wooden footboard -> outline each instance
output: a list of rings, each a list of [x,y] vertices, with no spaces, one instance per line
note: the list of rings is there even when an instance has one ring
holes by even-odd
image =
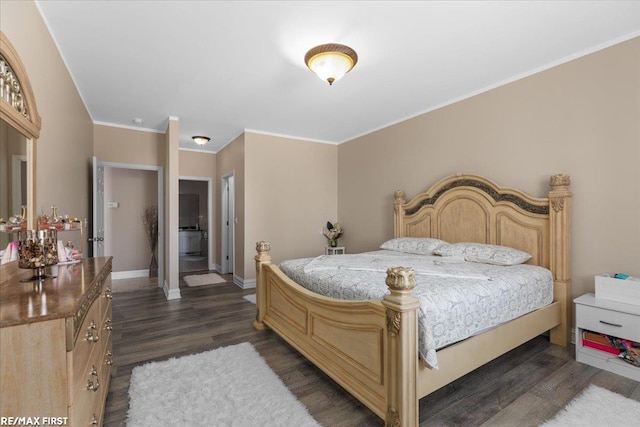
[[[562,304],[558,301],[493,329],[438,351],[439,370],[428,369],[418,357],[417,318],[418,300],[410,295],[416,283],[413,270],[398,267],[388,269],[386,282],[391,292],[380,301],[355,301],[337,300],[311,292],[289,278],[276,266],[270,263],[269,243],[258,242],[256,259],[257,275],[257,312],[254,328],[261,330],[268,326],[314,364],[385,421],[387,426],[415,426],[419,425],[418,400],[544,332],[558,327],[562,322]]]
[[[417,309],[420,302],[410,294],[415,285],[414,271],[399,267],[387,271],[387,284],[391,292],[381,301],[341,301],[319,295],[305,289],[284,275],[278,267],[270,263],[268,243],[258,241],[256,258],[257,276],[257,314],[254,325],[258,330],[268,326],[313,363],[390,425],[416,426],[418,421],[418,404],[416,375],[418,359],[417,344]]]

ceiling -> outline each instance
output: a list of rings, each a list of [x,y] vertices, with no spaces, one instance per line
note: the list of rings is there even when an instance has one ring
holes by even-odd
[[[340,1],[61,1],[36,1],[94,122],[165,133],[168,117],[178,117],[180,148],[218,151],[245,130],[337,144],[625,40],[640,35],[640,2],[636,1]],[[307,50],[322,43],[342,43],[355,49],[359,57],[356,67],[331,87],[306,69],[303,59]],[[192,142],[191,135],[207,135],[213,140],[202,148]],[[139,126],[132,119],[144,119]]]

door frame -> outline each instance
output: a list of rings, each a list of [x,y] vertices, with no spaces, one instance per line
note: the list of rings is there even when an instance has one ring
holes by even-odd
[[[165,256],[164,251],[165,244],[164,225],[164,213],[165,209],[164,204],[164,188],[163,167],[154,165],[125,163],[115,162],[101,161],[101,165],[105,168],[111,168],[137,170],[157,171],[157,190],[158,212],[158,240],[157,251],[158,255],[157,259],[158,263],[158,287],[162,289],[164,282],[164,260]],[[109,231],[109,235],[114,230],[105,230],[105,234]],[[95,211],[94,213],[94,220],[95,218]]]
[[[12,196],[11,205],[8,214],[16,214],[21,213],[22,206],[26,206],[26,200],[23,204],[22,195],[23,191],[28,184],[22,179],[22,165],[27,163],[27,155],[13,154],[11,162],[11,169],[12,177],[11,175],[12,190],[11,188]],[[27,212],[27,216],[31,213]]]
[[[210,177],[188,176],[178,176],[179,181],[183,180],[207,182],[207,220],[209,225],[207,246],[208,244],[207,253],[207,266],[209,270],[214,271],[215,269],[215,265],[213,261],[213,252],[212,247],[215,236],[211,233],[215,226],[213,222],[213,179]]]
[[[233,170],[221,176],[221,214],[220,218],[221,236],[220,240],[221,254],[220,273],[225,274],[235,272],[235,171]],[[227,221],[230,227],[226,226]],[[231,245],[231,250],[228,249]],[[227,191],[229,195],[227,198]]]

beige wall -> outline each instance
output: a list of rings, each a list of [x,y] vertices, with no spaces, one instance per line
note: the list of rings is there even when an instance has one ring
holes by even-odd
[[[165,135],[163,134],[146,131],[100,125],[93,126],[93,152],[96,157],[102,161],[118,163],[124,163],[159,166],[164,166],[165,160]]]
[[[86,219],[89,212],[90,176],[89,164],[92,153],[92,122],[54,42],[33,1],[10,1],[2,0],[0,4],[0,28],[16,49],[26,69],[34,92],[37,108],[42,120],[41,136],[37,144],[37,169],[36,173],[37,191],[36,205],[37,213],[50,212],[51,205],[59,206],[59,212]]]
[[[564,173],[572,176],[573,206],[573,296],[594,290],[593,275],[603,272],[626,272],[640,277],[640,39],[639,37],[457,103],[389,127],[339,146],[339,219],[347,231],[345,241],[351,251],[371,250],[393,235],[393,190],[404,189],[408,197],[414,196],[442,177],[458,172],[472,173],[488,177],[496,183],[521,189],[541,197],[546,196],[549,175]]]
[[[124,169],[119,168],[105,167],[105,225],[105,255],[114,257],[113,262],[113,272],[145,270],[149,268],[151,257],[150,249],[142,217],[146,206],[158,206],[157,187],[157,171]],[[118,202],[118,208],[108,208],[109,202]]]
[[[237,222],[235,223],[234,246],[234,276],[241,278],[245,277],[244,249],[245,227],[245,134],[241,134],[216,154],[216,185],[220,186],[222,181],[222,177],[234,171],[235,195],[234,193],[235,215]],[[215,230],[216,236],[221,236],[221,211],[220,203],[216,200],[214,212],[214,223],[216,226],[211,228]],[[221,243],[217,237],[215,249],[216,253],[215,261],[218,266],[221,265],[220,248]],[[216,194],[219,194],[218,188]],[[250,271],[255,270],[252,267]]]
[[[117,272],[149,269],[148,243],[140,222],[140,217],[145,206],[158,204],[157,195],[157,171],[113,168],[107,167],[105,171],[105,254],[114,256],[113,270]],[[137,165],[164,166],[165,135],[153,132],[94,124],[93,133],[93,152],[98,159],[104,162]],[[110,201],[120,201],[116,199],[126,200],[126,204],[117,209],[108,208],[106,204]],[[135,242],[128,246],[121,240],[130,235],[135,236]],[[131,178],[130,184],[125,177]]]
[[[337,199],[338,183],[337,178],[338,146],[254,133],[245,133],[245,225],[245,279],[255,279],[254,259],[256,241],[263,240],[271,242],[273,262],[277,263],[285,259],[319,255],[323,254],[327,239],[320,233],[327,221],[336,222],[338,214]],[[345,235],[350,232],[346,226]]]

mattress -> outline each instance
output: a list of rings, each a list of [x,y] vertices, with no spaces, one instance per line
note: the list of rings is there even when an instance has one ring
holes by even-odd
[[[283,261],[280,265],[281,270],[295,282],[316,293],[337,299],[354,300],[380,300],[388,291],[385,281],[387,268],[399,266],[413,268],[416,272],[417,285],[413,293],[420,303],[418,314],[419,352],[427,367],[438,369],[437,350],[528,313],[553,302],[553,278],[550,271],[541,267],[523,264],[512,266],[502,266],[464,261],[462,258],[418,255],[384,250],[359,254],[331,255]]]

